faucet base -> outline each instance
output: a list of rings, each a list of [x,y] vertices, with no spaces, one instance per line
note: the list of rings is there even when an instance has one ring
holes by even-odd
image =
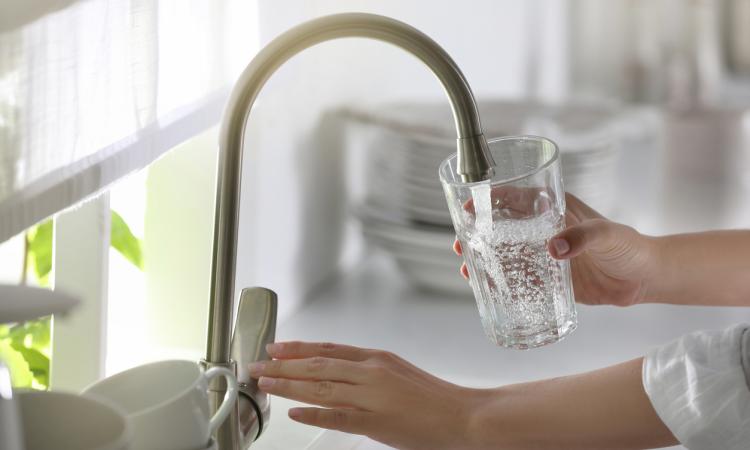
[[[241,412],[239,408],[239,401],[236,401],[233,409],[222,425],[218,429],[214,437],[219,449],[243,449],[247,447],[241,447],[241,437],[239,432],[239,428]],[[209,385],[209,397],[210,407],[212,411],[216,410],[223,400],[226,392],[226,381],[221,377],[217,377],[212,380]],[[225,363],[215,363],[200,359],[199,364],[205,370],[215,367],[225,367],[237,375],[237,364],[232,360]],[[242,395],[239,392],[238,399]]]
[[[239,395],[234,409],[226,421],[217,431],[215,438],[220,450],[237,449],[247,449],[261,434],[268,424],[270,416],[270,400],[267,394],[258,389],[257,381],[250,376],[247,364],[270,359],[264,347],[274,341],[277,311],[277,295],[272,291],[264,288],[256,287],[243,289],[240,298],[233,337],[231,343],[231,359],[227,362],[210,362],[202,359],[199,364],[206,370],[212,367],[223,367],[229,369],[236,375],[239,386]],[[216,408],[223,400],[226,389],[226,381],[222,378],[215,378],[209,386],[210,399],[212,408]]]

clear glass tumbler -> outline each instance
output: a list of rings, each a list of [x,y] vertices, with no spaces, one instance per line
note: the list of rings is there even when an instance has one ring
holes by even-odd
[[[494,176],[490,180],[465,184],[457,172],[457,158],[455,154],[440,164],[439,173],[453,222],[469,271],[471,284],[486,335],[497,345],[519,349],[533,348],[558,341],[572,332],[577,327],[577,316],[573,294],[569,262],[552,259],[547,249],[550,238],[564,229],[565,199],[557,145],[548,139],[530,136],[517,136],[490,140],[488,144],[496,164]]]

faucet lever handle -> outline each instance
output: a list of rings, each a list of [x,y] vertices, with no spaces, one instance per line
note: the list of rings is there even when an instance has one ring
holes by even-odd
[[[269,289],[258,287],[242,289],[230,350],[232,360],[236,363],[237,377],[240,389],[240,409],[246,408],[251,404],[255,414],[250,411],[240,411],[240,420],[249,422],[240,425],[240,429],[248,432],[258,430],[256,435],[246,435],[245,438],[251,442],[259,436],[267,425],[270,417],[270,402],[267,395],[259,390],[257,386],[257,380],[251,378],[248,368],[249,363],[270,359],[266,351],[266,344],[273,342],[275,338],[277,315],[277,294]]]
[[[247,367],[248,363],[270,359],[265,349],[266,344],[274,342],[277,316],[277,295],[274,291],[261,287],[244,288],[241,293],[234,331],[231,343],[231,357],[238,365],[238,381],[243,383],[251,379]]]

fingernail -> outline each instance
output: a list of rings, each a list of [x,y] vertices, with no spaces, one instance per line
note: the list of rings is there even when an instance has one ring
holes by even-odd
[[[298,408],[291,408],[288,412],[288,416],[292,419],[297,419],[301,417],[303,413],[302,409]]]
[[[567,253],[570,249],[570,247],[567,241],[563,239],[558,238],[552,240],[552,244],[555,249],[558,256],[561,256]]]
[[[282,345],[278,343],[270,343],[266,345],[266,349],[267,353],[272,354],[280,352],[282,348]]]
[[[248,369],[251,375],[254,376],[260,375],[264,370],[266,366],[265,363],[261,362],[256,362],[254,363],[250,363],[248,367]]]
[[[266,377],[261,377],[258,382],[258,386],[261,388],[269,388],[273,386],[275,384],[276,380],[272,378]]]

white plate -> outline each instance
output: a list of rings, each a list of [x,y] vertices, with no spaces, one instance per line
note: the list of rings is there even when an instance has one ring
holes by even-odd
[[[446,239],[444,244],[437,246],[432,246],[424,245],[395,238],[389,235],[383,235],[365,228],[362,232],[366,238],[378,246],[387,250],[395,256],[445,265],[453,265],[458,261],[456,255],[452,252],[453,236]]]
[[[78,304],[78,299],[59,291],[13,285],[0,285],[0,323],[20,322],[54,314],[65,314]]]
[[[362,226],[362,231],[366,241],[384,250],[394,258],[402,274],[414,285],[425,290],[464,297],[471,296],[471,291],[467,283],[459,274],[460,258],[453,253],[452,247],[455,235],[450,227],[441,228],[397,221],[397,219],[385,219],[385,212],[380,215],[370,207],[362,207],[355,210]]]
[[[421,227],[415,224],[403,225],[365,218],[361,220],[366,232],[372,234],[380,236],[387,240],[406,245],[450,251],[452,245],[455,238],[455,234],[451,228],[447,228],[443,231],[435,230],[430,230],[425,227]]]
[[[463,298],[468,298],[472,296],[472,291],[468,282],[461,277],[458,269],[459,265],[447,266],[426,263],[422,261],[416,261],[408,259],[396,258],[398,266],[402,272],[414,285],[423,289],[426,291],[452,295]]]
[[[562,170],[566,188],[607,211],[612,207],[616,193],[611,182],[624,141],[649,130],[652,126],[633,110],[625,110],[611,104],[594,102],[573,102],[557,106],[489,101],[484,103],[483,118],[488,137],[523,134],[529,133],[547,135],[557,142],[560,148]],[[367,195],[380,205],[400,214],[410,220],[445,225],[451,224],[437,174],[438,166],[445,158],[455,152],[449,117],[444,117],[433,104],[404,104],[360,114],[358,122],[371,125],[367,147],[371,166],[379,176],[368,178]]]

